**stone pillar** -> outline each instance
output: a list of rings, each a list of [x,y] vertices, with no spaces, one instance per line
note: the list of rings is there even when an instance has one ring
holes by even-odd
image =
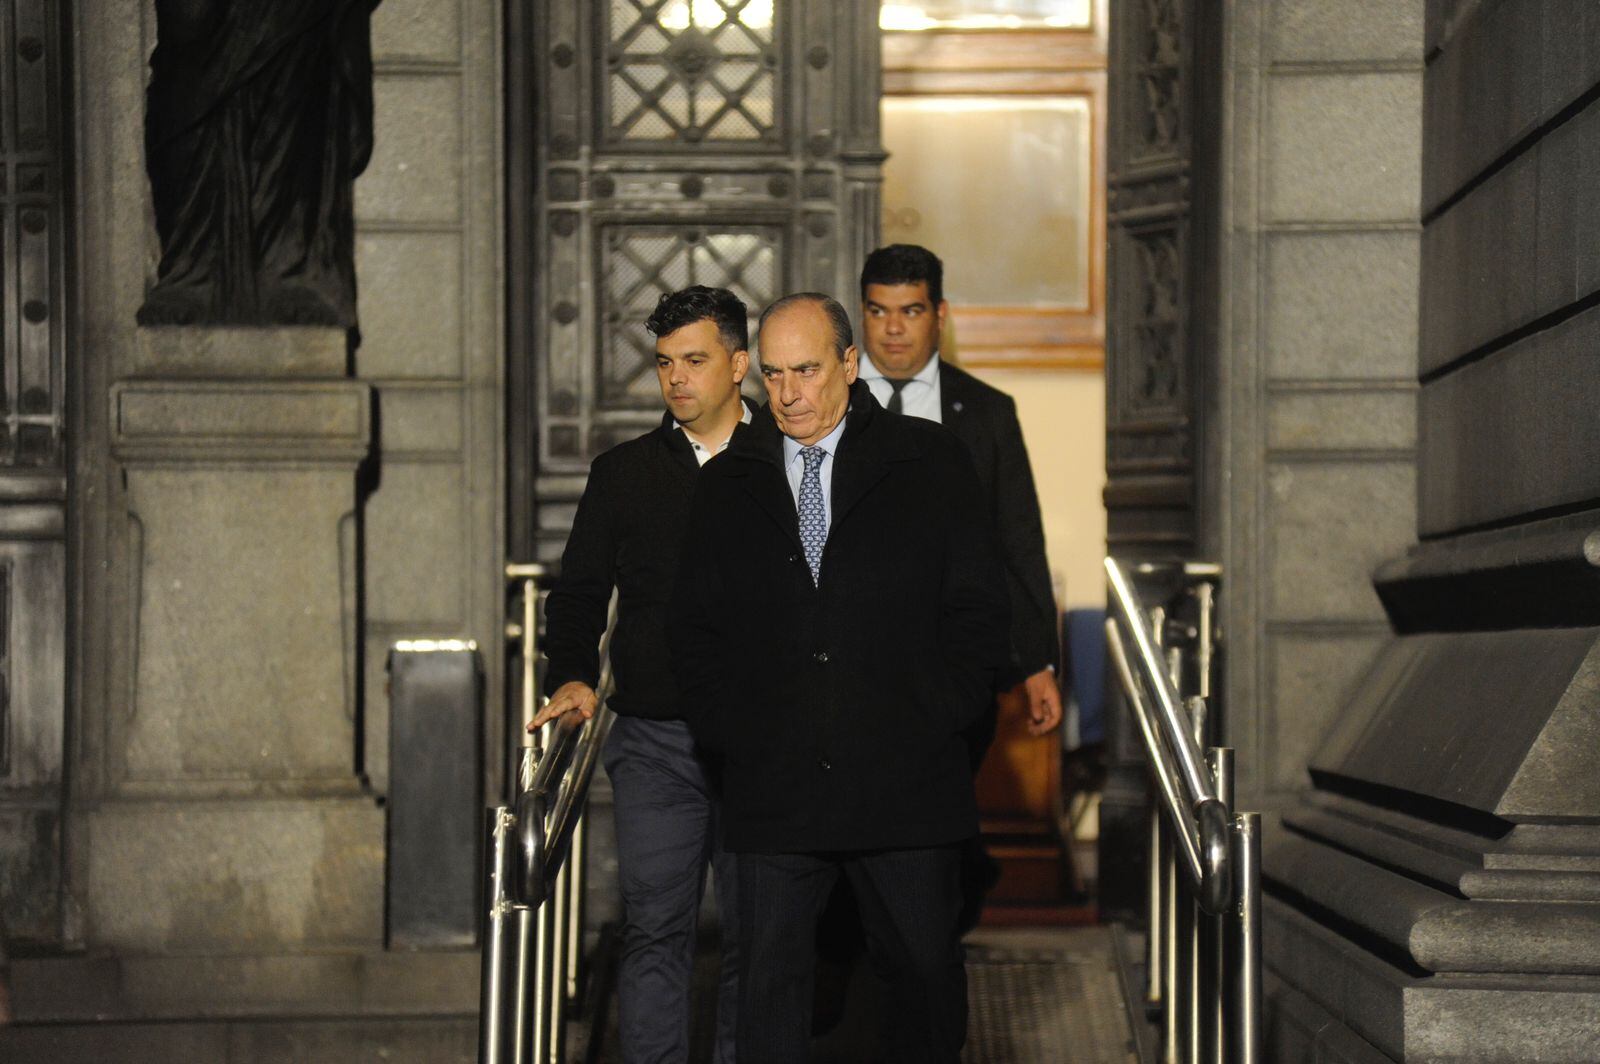
[[[121,472],[125,551],[117,621],[126,641],[126,698],[107,725],[103,797],[87,815],[87,918],[93,942],[128,952],[263,952],[382,944],[384,815],[357,775],[357,582],[360,557],[357,470],[369,451],[372,430],[369,387],[345,377],[346,341],[342,329],[237,329],[164,327],[140,330],[132,373],[110,385],[110,451]]]

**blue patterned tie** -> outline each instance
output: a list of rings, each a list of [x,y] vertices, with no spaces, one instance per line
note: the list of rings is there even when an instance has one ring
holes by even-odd
[[[815,584],[819,582],[820,564],[828,530],[819,469],[827,453],[819,447],[805,447],[800,452],[805,463],[797,504],[799,531],[804,552]]]

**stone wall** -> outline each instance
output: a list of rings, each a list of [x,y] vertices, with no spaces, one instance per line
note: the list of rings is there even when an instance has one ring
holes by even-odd
[[[388,1011],[471,1011],[476,956],[384,967],[384,795],[388,784],[386,649],[400,637],[468,637],[484,648],[490,705],[498,702],[503,633],[501,11],[499,4],[386,0],[374,13],[376,153],[356,187],[361,339],[352,352],[342,331],[319,329],[139,328],[134,322],[157,259],[141,145],[146,65],[156,30],[152,5],[126,0],[74,10],[79,326],[72,367],[76,697],[69,717],[66,942],[99,960],[34,961],[18,1008],[24,1020],[73,1019],[85,984],[95,982],[100,1018]],[[260,977],[275,964],[285,979]]]
[[[1600,867],[1593,856],[1600,815],[1596,705],[1600,686],[1600,503],[1593,315],[1600,279],[1593,248],[1593,166],[1600,141],[1600,16],[1588,6],[1551,2],[1436,0],[1427,5],[1422,135],[1420,329],[1412,371],[1418,383],[1416,542],[1384,562],[1372,580],[1393,629],[1372,667],[1344,697],[1309,763],[1315,787],[1266,835],[1267,960],[1274,1059],[1466,1061],[1593,1059],[1596,1040]]]
[[[1225,698],[1229,742],[1239,750],[1240,785],[1246,807],[1274,807],[1308,785],[1306,763],[1389,630],[1370,574],[1414,536],[1414,473],[1422,57],[1422,0],[1329,4],[1306,0],[1231,5],[1224,54],[1220,291],[1217,404],[1210,445],[1216,493],[1210,519],[1226,570],[1221,618],[1226,641]]]
[[[355,374],[375,391],[380,466],[365,509],[365,770],[378,794],[387,788],[387,701],[383,673],[387,645],[400,638],[453,637],[476,639],[485,655],[488,705],[499,705],[502,681],[503,575],[503,283],[501,7],[471,0],[385,0],[373,14],[376,149],[371,164],[356,186],[357,256],[362,341],[355,358]]]

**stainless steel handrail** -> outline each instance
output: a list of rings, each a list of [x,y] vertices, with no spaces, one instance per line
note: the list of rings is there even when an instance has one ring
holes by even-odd
[[[1231,896],[1231,865],[1229,838],[1229,816],[1203,766],[1202,752],[1180,716],[1179,696],[1158,655],[1151,629],[1120,563],[1109,556],[1104,560],[1115,616],[1106,621],[1108,647],[1126,689],[1158,779],[1159,786],[1191,876],[1197,886],[1199,902],[1210,915],[1222,912]],[[1131,664],[1120,633],[1125,629],[1132,638],[1136,654]],[[1142,688],[1153,696],[1157,711],[1153,719],[1145,700],[1135,694]]]
[[[1106,558],[1109,609],[1105,626],[1110,661],[1144,745],[1159,798],[1151,812],[1151,858],[1145,1005],[1149,1018],[1160,1018],[1162,1064],[1258,1064],[1262,1060],[1260,815],[1234,812],[1234,751],[1207,743],[1207,729],[1220,733],[1211,718],[1212,664],[1216,647],[1214,625],[1220,566],[1197,562],[1137,563],[1130,570],[1161,584],[1179,583],[1192,601],[1196,622],[1175,623],[1175,615],[1188,612],[1177,598],[1145,610],[1129,578],[1130,567]],[[1194,672],[1184,672],[1185,653],[1193,652]]]
[[[530,733],[526,729],[536,714],[537,603],[543,568],[537,565],[508,565],[506,576],[520,583],[521,617],[507,626],[507,637],[517,642],[522,661],[520,719],[507,721],[516,742],[509,785],[512,800],[490,812],[486,877],[488,909],[483,958],[479,1059],[482,1064],[559,1064],[564,1055],[562,1032],[565,1007],[579,994],[584,876],[583,820],[591,781],[614,715],[605,703],[614,688],[608,652],[615,619],[615,599],[600,647],[601,673],[596,690],[598,709],[590,720],[569,712]]]

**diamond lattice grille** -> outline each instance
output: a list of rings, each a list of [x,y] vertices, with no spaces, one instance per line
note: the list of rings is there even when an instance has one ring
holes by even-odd
[[[712,141],[749,143],[777,138],[778,86],[773,0],[611,0],[608,12],[606,139],[610,143],[647,142],[690,145]]]
[[[661,401],[654,369],[654,340],[644,325],[661,294],[697,284],[731,289],[754,314],[775,297],[780,231],[774,227],[744,227],[711,231],[688,228],[638,227],[614,227],[602,238],[603,312],[604,331],[600,354],[600,406],[613,409],[656,409]]]

